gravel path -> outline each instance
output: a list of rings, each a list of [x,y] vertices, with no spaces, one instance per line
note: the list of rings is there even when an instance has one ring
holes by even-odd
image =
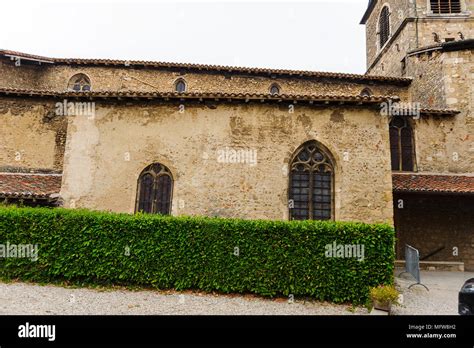
[[[118,315],[201,315],[205,314],[216,315],[367,315],[368,311],[362,307],[356,307],[352,312],[350,305],[338,305],[322,302],[297,300],[290,304],[287,298],[268,299],[250,295],[221,295],[187,291],[183,292],[148,290],[132,291],[121,288],[111,289],[68,288],[51,285],[44,286],[28,283],[0,283],[0,315]],[[407,287],[415,282],[409,275],[396,278],[397,287],[403,292],[404,304],[393,308],[393,315],[457,315],[458,291],[466,279],[474,278],[474,273],[450,272],[421,272],[422,283],[428,286],[429,292],[420,286]],[[397,270],[396,275],[401,272]]]
[[[400,277],[396,277],[396,283],[399,290],[402,290],[404,302],[402,306],[393,307],[393,315],[458,315],[458,293],[465,281],[470,278],[474,278],[474,272],[421,271],[421,283],[428,287],[428,292],[423,286],[416,285],[408,289],[411,284],[415,283],[414,278],[407,274]],[[397,270],[396,276],[398,276],[402,270]]]
[[[217,295],[192,292],[156,291],[152,290],[140,291],[133,291],[121,289],[115,290],[78,289],[47,285],[43,286],[26,283],[0,283],[0,315],[86,315],[90,314],[99,315],[201,315],[205,314],[214,315],[353,315],[349,305],[336,305],[328,303],[295,301],[291,304],[286,298],[272,299],[266,299],[248,295],[243,296],[233,295]],[[354,314],[367,314],[367,310],[362,307],[357,307]]]

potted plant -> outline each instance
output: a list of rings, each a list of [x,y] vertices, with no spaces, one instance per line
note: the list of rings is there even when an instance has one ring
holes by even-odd
[[[380,285],[370,289],[370,296],[372,300],[373,306],[376,309],[388,312],[390,312],[392,305],[398,305],[399,292],[395,288],[394,286],[388,285]]]

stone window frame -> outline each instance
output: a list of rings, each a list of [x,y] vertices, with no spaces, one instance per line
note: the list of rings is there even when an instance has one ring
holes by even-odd
[[[468,9],[465,0],[459,0],[461,9],[461,11],[457,13],[433,13],[433,12],[431,8],[431,0],[426,0],[426,8],[427,10],[425,14],[429,17],[463,17],[470,16],[471,12]]]
[[[365,96],[369,97],[374,95],[373,90],[368,87],[364,87],[361,91],[359,95],[363,97]]]
[[[188,91],[188,84],[186,80],[182,77],[180,77],[176,79],[173,84],[174,88],[174,92],[179,93],[184,93]],[[178,91],[178,85],[179,83],[183,83],[184,85],[184,90],[182,91]]]
[[[390,41],[392,37],[392,29],[391,27],[392,23],[391,18],[392,14],[392,10],[389,3],[385,2],[381,7],[377,17],[376,24],[376,42],[377,52],[381,52],[387,45]],[[380,33],[380,21],[382,13],[382,12],[386,7],[388,10],[388,34],[387,39],[381,46]]]
[[[168,176],[170,181],[169,184],[169,194],[167,203],[168,209],[165,211],[157,211],[157,203],[155,198],[151,204],[151,212],[146,212],[144,213],[154,214],[171,215],[172,211],[172,207],[174,187],[174,179],[171,170],[165,165],[159,162],[154,162],[147,166],[142,170],[138,176],[137,183],[137,187],[135,205],[135,213],[140,212],[139,207],[140,209],[141,198],[143,193],[142,190],[142,184],[143,178],[147,175],[151,175],[153,182],[152,195],[155,195],[158,190],[158,180],[164,176]]]
[[[308,146],[312,145],[316,147],[315,151],[321,152],[324,157],[323,161],[321,161],[319,165],[329,166],[331,181],[330,186],[331,194],[330,205],[331,205],[329,218],[324,220],[315,220],[318,221],[335,221],[336,217],[336,213],[335,209],[336,203],[336,184],[338,167],[335,158],[330,150],[322,143],[314,139],[305,142],[296,148],[296,149],[292,154],[289,161],[288,190],[287,197],[289,203],[292,198],[293,200],[292,188],[293,170],[294,165],[298,165],[297,161],[298,157],[304,150]],[[309,220],[314,220],[312,205],[314,197],[311,194],[308,198],[309,207],[308,208]],[[293,215],[294,206],[293,208],[289,206],[289,220],[293,220]],[[315,188],[310,184],[308,190],[312,191]],[[310,173],[314,173],[316,172],[310,169]],[[309,179],[314,181],[314,178]]]
[[[272,95],[277,95],[281,94],[281,86],[277,83],[272,83],[269,88],[269,94]],[[272,93],[272,89],[277,87],[278,91],[277,93]]]
[[[67,90],[77,92],[84,92],[91,91],[92,89],[92,85],[90,77],[86,74],[82,72],[78,72],[80,73],[76,73],[70,77],[68,81]],[[81,85],[81,89],[78,91],[73,88],[77,81],[81,79],[86,81],[86,83]],[[85,86],[89,86],[88,90],[84,90],[83,87]]]

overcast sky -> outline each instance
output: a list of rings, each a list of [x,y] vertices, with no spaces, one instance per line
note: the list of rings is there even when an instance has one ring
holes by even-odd
[[[1,6],[0,35],[0,48],[53,57],[86,58],[106,58],[228,65],[359,73],[365,73],[365,29],[359,22],[367,6],[368,0],[326,0],[288,1],[222,1],[106,0],[5,0]]]

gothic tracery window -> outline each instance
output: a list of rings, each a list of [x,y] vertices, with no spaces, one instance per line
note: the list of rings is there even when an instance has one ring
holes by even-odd
[[[158,163],[154,163],[143,170],[139,177],[138,181],[137,196],[136,211],[146,213],[167,215],[171,213],[171,204],[173,184],[171,173],[168,168]]]
[[[290,201],[290,220],[329,220],[333,218],[334,172],[334,166],[327,151],[323,150],[314,140],[306,143],[297,150],[290,167],[289,197]]]

